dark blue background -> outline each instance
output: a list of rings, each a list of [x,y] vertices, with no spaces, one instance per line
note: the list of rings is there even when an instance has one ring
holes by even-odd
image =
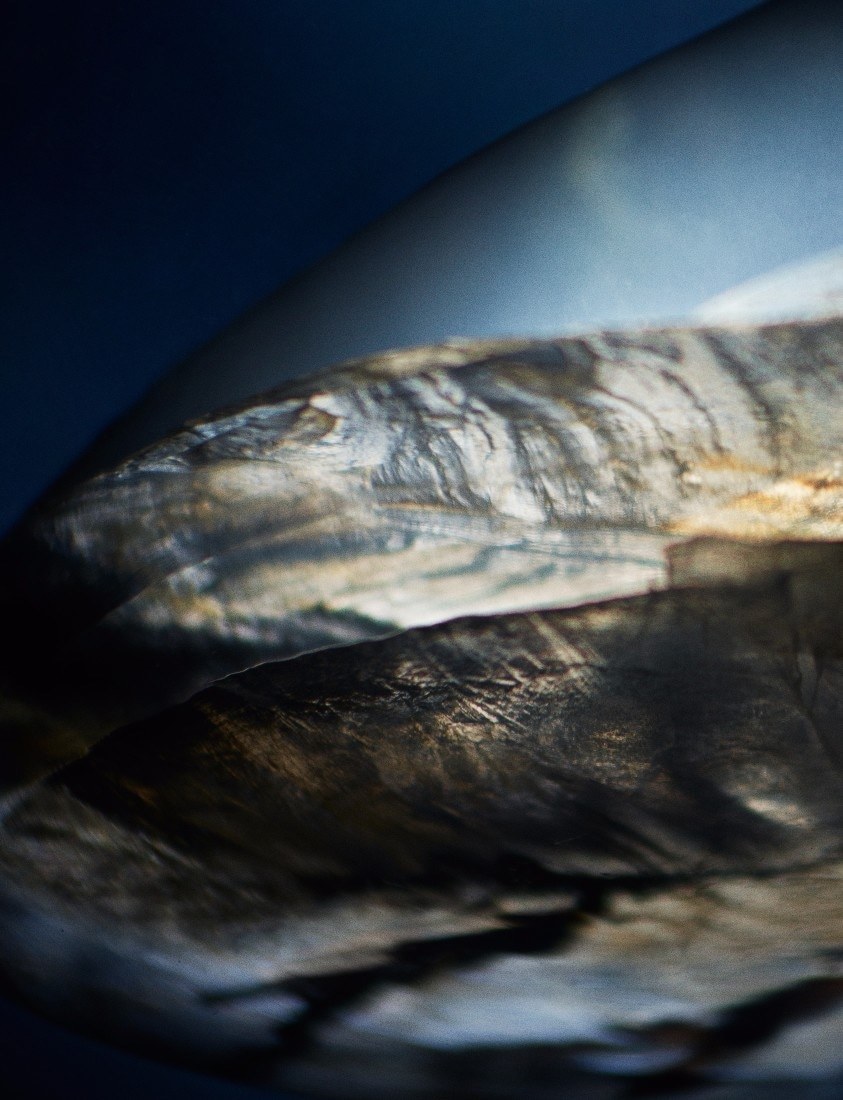
[[[7,119],[1,191],[3,278],[0,318],[3,400],[0,404],[0,529],[8,524],[112,417],[167,369],[261,297],[459,159],[529,119],[754,5],[750,0],[233,0],[70,4],[7,0],[8,29],[0,38],[0,76]],[[78,1038],[0,1003],[3,1089],[6,1095],[113,1097],[244,1097],[258,1094],[153,1066]]]

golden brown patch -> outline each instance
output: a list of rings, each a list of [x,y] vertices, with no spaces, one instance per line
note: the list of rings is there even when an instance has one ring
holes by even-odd
[[[831,540],[843,537],[843,480],[833,471],[818,471],[782,479],[771,484],[763,489],[740,495],[718,507],[695,515],[684,517],[671,525],[670,532],[683,535],[736,538],[763,541],[773,539],[794,538],[814,540]]]

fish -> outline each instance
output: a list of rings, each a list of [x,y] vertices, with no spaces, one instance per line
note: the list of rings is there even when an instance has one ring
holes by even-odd
[[[0,545],[0,608],[11,650],[0,673],[0,978],[5,989],[43,1014],[132,1050],[244,1081],[314,1097],[603,1098],[723,1088],[748,1099],[790,1080],[835,1096],[843,1068],[843,315],[829,309],[811,317],[591,331],[552,339],[454,340],[349,362],[199,418],[114,465],[45,495]]]

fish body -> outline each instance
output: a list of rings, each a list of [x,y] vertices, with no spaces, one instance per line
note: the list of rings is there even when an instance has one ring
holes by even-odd
[[[843,1071],[843,830],[843,320],[831,313],[806,319],[594,333],[542,341],[454,342],[359,360],[199,420],[99,475],[44,498],[0,548],[3,619],[16,644],[2,673],[4,818],[0,832],[0,964],[7,986],[40,1010],[108,1039],[189,1064],[315,1096],[598,1097],[725,1085],[736,1098],[790,1079],[829,1089]]]

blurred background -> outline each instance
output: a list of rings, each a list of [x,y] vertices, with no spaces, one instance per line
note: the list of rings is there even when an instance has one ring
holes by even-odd
[[[50,3],[43,0],[7,0],[0,54],[4,109],[2,195],[3,286],[0,301],[0,528],[5,528],[111,420],[158,378],[248,308],[449,167],[513,129],[758,4],[743,0],[247,0]],[[37,1097],[244,1099],[264,1094],[155,1065],[72,1035],[0,1001],[3,1095]]]
[[[514,128],[754,5],[746,0],[342,0],[235,0],[59,4],[41,0],[6,0],[6,32],[0,39],[0,78],[4,84],[3,287],[0,309],[3,399],[0,409],[0,527],[5,527],[102,428],[156,379],[249,307],[450,166]]]

